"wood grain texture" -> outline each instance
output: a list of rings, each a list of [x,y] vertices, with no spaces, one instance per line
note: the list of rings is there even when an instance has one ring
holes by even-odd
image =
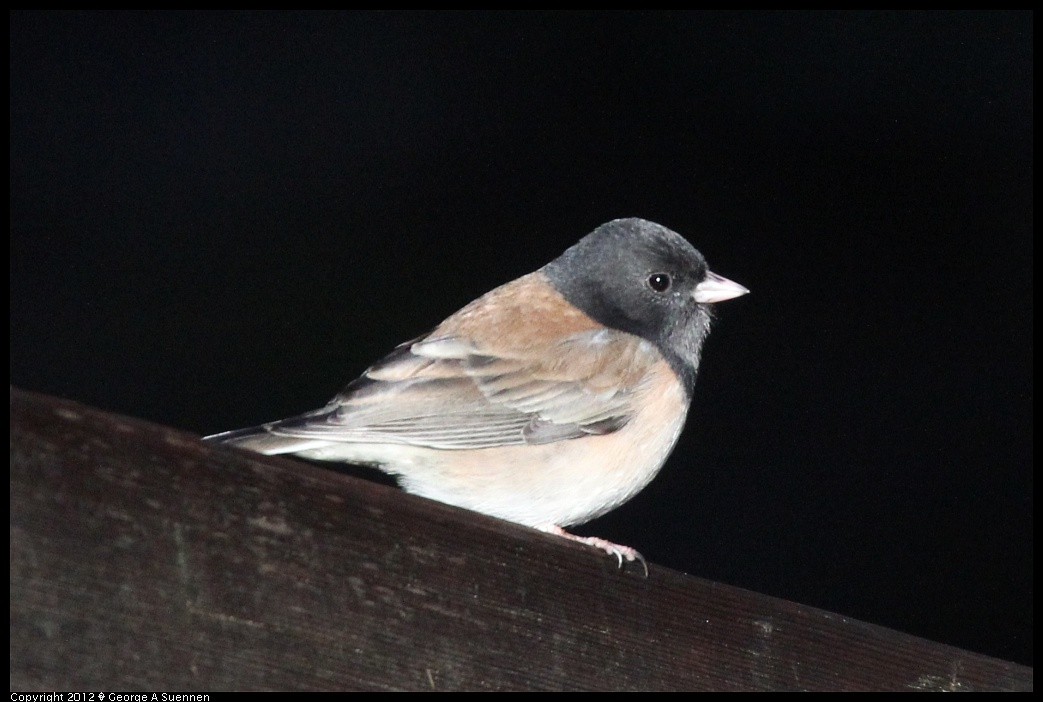
[[[191,435],[65,401],[11,390],[11,690],[702,690],[1032,690],[1032,669],[941,645],[833,614],[657,568],[644,580],[638,567],[621,573],[604,553],[551,536],[288,459],[271,458],[204,444]]]

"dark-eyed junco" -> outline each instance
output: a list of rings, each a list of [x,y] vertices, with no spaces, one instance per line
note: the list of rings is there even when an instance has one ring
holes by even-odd
[[[744,295],[749,290],[710,271],[702,255],[677,233],[649,221],[630,217],[605,223],[541,269],[490,291],[446,319],[430,333],[403,344],[366,371],[322,409],[262,426],[214,435],[207,438],[267,454],[291,453],[313,459],[372,465],[396,477],[405,491],[539,529],[601,548],[622,561],[643,560],[634,549],[599,539],[569,535],[562,527],[583,523],[618,507],[644,488],[661,468],[682,431],[711,317],[709,304]]]

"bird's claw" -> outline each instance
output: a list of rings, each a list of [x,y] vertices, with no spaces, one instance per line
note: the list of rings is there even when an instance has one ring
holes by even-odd
[[[644,577],[648,577],[649,573],[647,561],[637,550],[630,547],[618,544],[596,537],[585,537],[572,534],[559,527],[553,526],[542,530],[597,548],[617,558],[617,568],[624,569],[624,562],[632,562],[636,561],[640,563],[644,572]]]

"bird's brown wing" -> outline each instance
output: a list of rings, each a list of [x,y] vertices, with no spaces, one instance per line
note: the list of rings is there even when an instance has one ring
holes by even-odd
[[[653,345],[627,333],[596,328],[547,342],[493,349],[474,340],[448,336],[431,337],[402,346],[372,368],[321,411],[265,426],[267,431],[278,436],[337,442],[398,443],[441,449],[470,449],[522,444],[535,444],[611,432],[623,426],[633,414],[633,402],[651,368],[660,358]]]

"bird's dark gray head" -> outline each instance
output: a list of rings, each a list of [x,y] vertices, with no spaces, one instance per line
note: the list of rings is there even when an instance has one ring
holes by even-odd
[[[542,269],[554,287],[570,302],[603,325],[637,335],[655,344],[690,391],[696,377],[702,345],[709,331],[712,316],[709,303],[744,294],[746,289],[710,272],[704,257],[680,235],[665,227],[643,219],[629,218],[611,221],[599,227]]]

